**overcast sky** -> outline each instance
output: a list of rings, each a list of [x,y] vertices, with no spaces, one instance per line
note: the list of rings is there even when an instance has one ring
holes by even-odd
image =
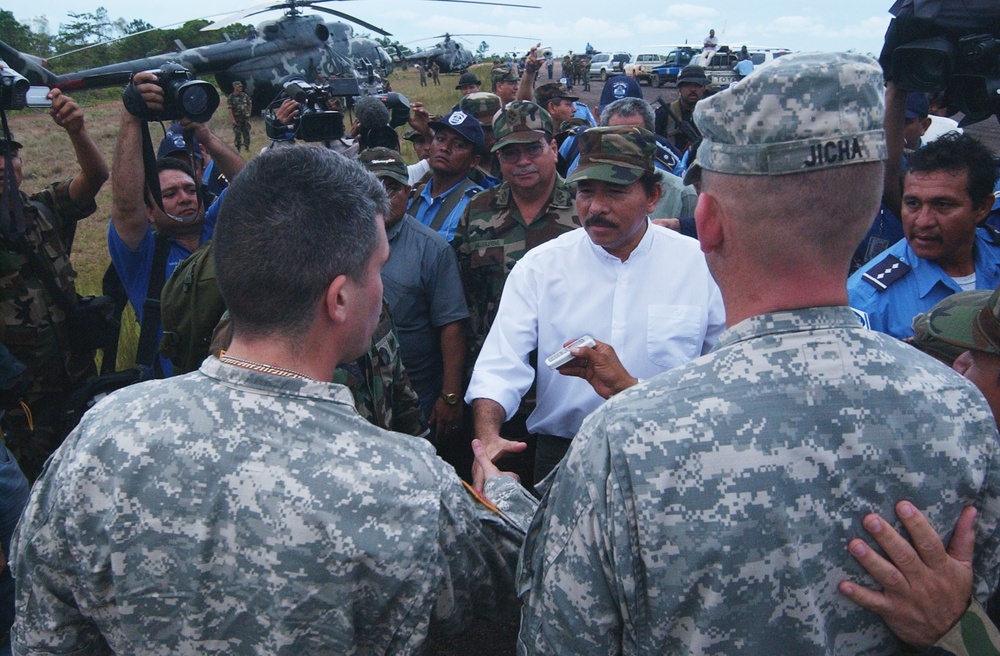
[[[363,2],[331,2],[329,7],[351,13],[394,34],[393,38],[405,43],[444,33],[486,33],[536,38],[559,54],[582,51],[588,42],[603,51],[654,52],[667,50],[666,44],[700,43],[713,27],[723,44],[785,47],[795,50],[852,50],[878,55],[889,19],[890,0],[766,0],[757,3],[744,0],[718,0],[701,3],[684,2],[664,3],[647,0],[621,3],[605,0],[520,0],[525,4],[541,4],[542,10],[455,4],[425,0],[386,0]],[[104,5],[111,18],[142,19],[158,27],[217,13],[233,12],[255,4],[252,0],[221,0],[211,4],[196,0],[176,0],[138,3],[122,0],[5,0],[2,5],[24,24],[44,14],[53,33],[68,19],[68,12],[86,13]],[[501,37],[465,37],[475,46],[485,39],[494,53],[529,46],[529,41]],[[277,11],[244,20],[249,24],[281,16]],[[415,43],[410,47],[434,45],[432,40]],[[365,31],[355,26],[356,34]]]

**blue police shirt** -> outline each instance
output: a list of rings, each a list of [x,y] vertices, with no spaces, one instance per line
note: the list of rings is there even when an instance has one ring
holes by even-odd
[[[421,201],[415,211],[411,212],[416,219],[426,226],[430,226],[438,211],[452,192],[465,182],[464,179],[437,197],[431,197],[431,182],[426,183],[420,194]],[[484,188],[477,184],[473,184],[465,193],[446,218],[437,231],[450,243],[453,239],[456,227],[471,197]]]
[[[146,300],[155,249],[155,232],[150,227],[135,250],[129,249],[114,230],[113,222],[109,222],[108,237],[108,247],[112,262],[122,282],[129,300],[135,312],[137,319],[141,324],[144,300]],[[222,193],[206,211],[200,244],[212,238],[222,199],[226,193],[224,189]],[[191,251],[179,243],[171,239],[167,261],[165,279],[169,278],[180,262],[191,255]],[[169,377],[174,373],[170,359],[158,356],[164,376]],[[157,329],[156,345],[162,339],[162,323]]]
[[[917,314],[925,312],[949,295],[962,291],[956,282],[942,270],[937,263],[917,257],[906,240],[902,239],[854,273],[848,280],[847,289],[851,307],[867,314],[872,329],[903,339],[913,335],[912,320]],[[976,230],[974,249],[976,289],[993,291],[1000,283],[1000,247],[989,232],[981,228]],[[862,277],[869,270],[883,267],[883,260],[891,254],[912,268],[909,272],[889,284],[882,292]]]

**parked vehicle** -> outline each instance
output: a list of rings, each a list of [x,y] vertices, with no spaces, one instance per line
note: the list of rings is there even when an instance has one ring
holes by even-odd
[[[631,61],[631,55],[627,53],[601,53],[593,56],[589,71],[589,78],[598,78],[603,81],[610,77],[624,73],[624,65]]]
[[[666,60],[665,55],[644,53],[637,55],[633,61],[624,66],[624,74],[637,80],[640,84],[645,81],[649,85],[651,82],[652,70],[664,64]]]
[[[682,46],[674,49],[667,54],[664,63],[660,66],[653,68],[650,73],[650,82],[651,86],[660,87],[667,83],[675,83],[680,70],[691,62],[692,58],[701,53],[701,48]]]

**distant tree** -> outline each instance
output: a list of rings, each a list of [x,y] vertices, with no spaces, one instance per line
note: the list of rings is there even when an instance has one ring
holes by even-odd
[[[478,47],[476,51],[479,59],[483,59],[489,49],[489,44],[483,40]]]
[[[38,37],[27,24],[19,22],[10,11],[0,9],[0,39],[9,45],[18,50],[34,54],[46,54],[38,52],[40,43]]]

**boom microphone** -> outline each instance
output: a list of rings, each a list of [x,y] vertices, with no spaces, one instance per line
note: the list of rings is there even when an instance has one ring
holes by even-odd
[[[354,108],[355,114],[360,124],[362,134],[388,125],[390,116],[389,111],[383,102],[377,98],[370,96],[362,96],[356,100]]]

